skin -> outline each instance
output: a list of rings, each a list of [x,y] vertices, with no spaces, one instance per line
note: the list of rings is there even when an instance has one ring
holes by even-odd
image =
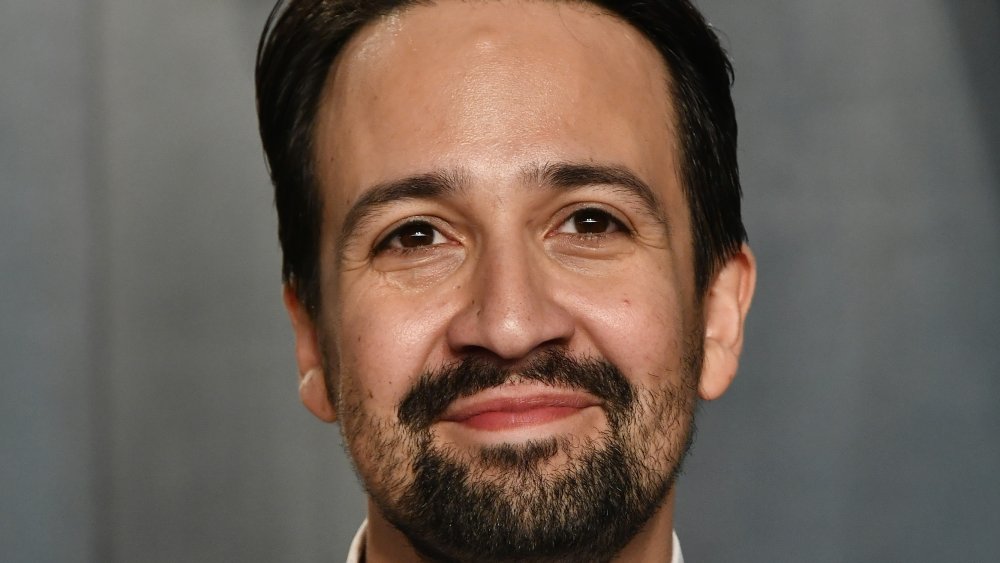
[[[378,21],[354,36],[333,67],[315,128],[317,167],[324,209],[320,258],[322,309],[313,319],[297,301],[293,287],[285,287],[285,301],[295,329],[301,400],[321,420],[339,420],[358,470],[369,489],[384,486],[366,441],[366,423],[397,424],[396,407],[420,374],[474,353],[514,367],[549,346],[563,346],[575,356],[602,357],[614,363],[639,390],[682,386],[684,339],[693,332],[704,342],[704,359],[696,390],[703,400],[721,396],[735,375],[755,279],[754,257],[746,246],[720,270],[700,304],[695,296],[691,225],[681,187],[674,109],[667,91],[669,75],[656,49],[630,26],[591,7],[547,2],[445,2],[413,8]],[[435,443],[470,455],[484,445],[568,435],[578,441],[598,439],[608,423],[599,404],[550,420],[486,431],[442,420],[432,426]],[[350,209],[379,186],[429,172],[451,177],[456,189],[415,198],[395,199],[372,209],[345,234]],[[624,168],[652,190],[646,198],[614,182],[558,188],[538,170],[558,162]],[[673,492],[620,556],[627,561],[669,561]],[[370,501],[366,557],[370,562],[418,560],[416,552]],[[397,228],[416,217],[434,229],[417,247],[405,250]],[[550,391],[536,383],[491,391],[512,399],[536,397]],[[596,233],[579,234],[581,211],[591,209],[610,226]],[[652,448],[677,449],[683,429],[673,427],[657,436]],[[544,462],[555,472],[567,457],[561,453]]]

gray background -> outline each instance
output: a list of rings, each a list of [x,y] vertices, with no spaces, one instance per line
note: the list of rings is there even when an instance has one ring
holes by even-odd
[[[362,515],[362,497],[334,428],[313,420],[297,402],[290,332],[280,306],[275,218],[255,130],[251,81],[254,46],[268,7],[266,1],[205,0],[1,0],[0,13],[0,560],[13,561],[338,561]],[[677,525],[688,561],[990,561],[1000,559],[1000,295],[1000,6],[993,0],[740,0],[702,0],[703,9],[722,31],[735,59],[747,222],[761,271],[741,376],[724,398],[701,409],[697,444],[680,483]]]

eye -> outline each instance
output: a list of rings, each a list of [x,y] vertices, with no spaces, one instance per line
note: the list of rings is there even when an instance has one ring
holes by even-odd
[[[386,250],[410,250],[445,243],[448,239],[427,221],[416,220],[407,223],[394,230],[374,248],[376,253]]]
[[[586,235],[597,235],[628,231],[624,224],[608,212],[597,208],[586,208],[575,211],[556,231],[563,233]]]

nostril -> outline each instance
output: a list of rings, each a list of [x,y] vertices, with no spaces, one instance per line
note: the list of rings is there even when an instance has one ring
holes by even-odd
[[[516,360],[506,359],[497,353],[484,346],[474,345],[467,345],[456,351],[464,359],[475,359],[483,362],[501,367],[508,367],[517,361]]]
[[[459,355],[471,355],[503,361],[515,361],[530,355],[541,347],[568,344],[573,332],[573,316],[560,303],[558,293],[551,288],[543,276],[543,270],[530,268],[524,259],[510,259],[490,264],[475,275],[475,283],[465,285],[462,294],[456,295],[457,299],[468,299],[465,303],[456,307],[449,323],[447,338],[451,353]]]

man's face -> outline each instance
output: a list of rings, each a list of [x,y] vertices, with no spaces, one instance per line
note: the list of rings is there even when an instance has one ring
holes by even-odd
[[[702,350],[702,311],[695,305],[691,228],[681,189],[675,113],[668,95],[668,76],[660,55],[635,29],[588,6],[541,2],[445,2],[405,10],[361,30],[340,55],[323,98],[315,130],[317,169],[324,209],[320,259],[322,305],[315,328],[327,378],[348,448],[377,510],[423,549],[461,556],[475,542],[493,542],[496,557],[517,555],[497,534],[538,547],[552,541],[543,531],[596,534],[605,523],[586,522],[587,504],[627,496],[634,506],[605,505],[617,520],[622,509],[637,513],[604,549],[612,553],[661,507],[689,438]],[[494,530],[462,536],[455,520],[489,516],[502,520]],[[441,523],[412,522],[446,512]],[[464,504],[490,503],[466,515]],[[441,507],[450,498],[459,498],[463,506]]]

